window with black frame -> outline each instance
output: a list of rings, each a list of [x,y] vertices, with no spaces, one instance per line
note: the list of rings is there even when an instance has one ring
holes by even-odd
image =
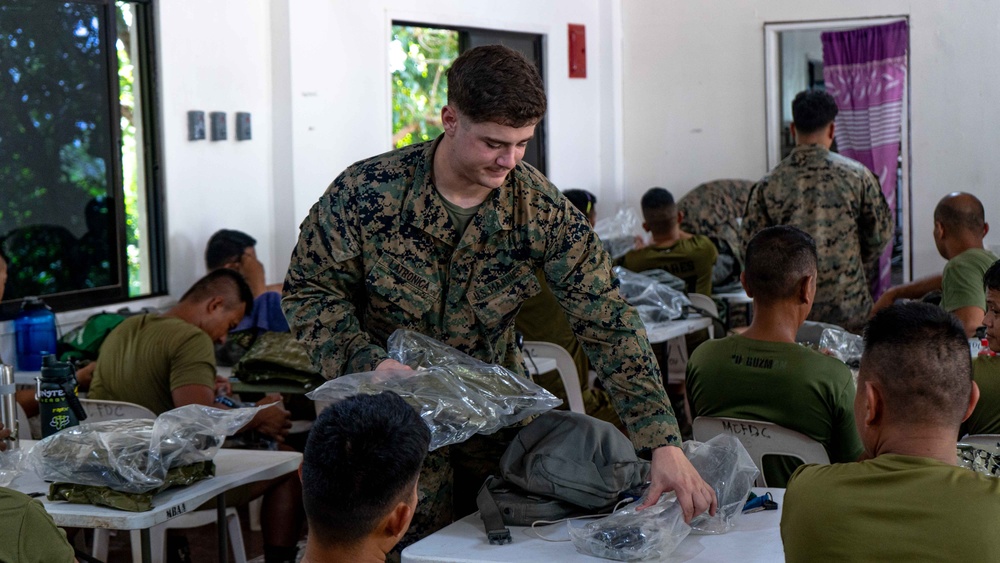
[[[0,0],[0,141],[0,251],[9,268],[1,313],[11,315],[25,296],[40,295],[57,310],[92,306],[163,292],[163,256],[157,188],[158,159],[156,114],[152,67],[152,5],[149,1],[119,2],[111,0]]]

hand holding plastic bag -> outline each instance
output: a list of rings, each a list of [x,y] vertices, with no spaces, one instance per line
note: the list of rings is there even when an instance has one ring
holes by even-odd
[[[719,503],[719,508],[715,516],[704,514],[693,519],[690,526],[684,523],[683,514],[672,493],[662,495],[656,504],[639,512],[634,509],[642,502],[633,503],[607,517],[580,527],[570,526],[569,533],[577,550],[583,553],[614,560],[629,561],[666,557],[676,549],[684,538],[692,531],[709,534],[722,534],[732,529],[742,514],[742,509],[758,472],[749,454],[736,437],[723,434],[702,443],[691,441],[685,442],[683,448],[685,454],[704,480],[715,490]]]
[[[337,401],[356,394],[375,394],[388,390],[395,392],[416,409],[433,434],[429,450],[465,441],[476,433],[489,434],[535,414],[540,414],[561,404],[561,400],[528,379],[520,377],[503,367],[484,363],[426,336],[408,330],[397,330],[389,338],[387,351],[390,358],[407,365],[416,371],[385,371],[350,374],[332,380],[306,395],[313,400]]]
[[[64,430],[37,443],[27,455],[27,463],[43,480],[103,487],[129,493],[142,493],[159,488],[171,468],[213,459],[226,436],[233,434],[251,420],[257,411],[265,407],[225,410],[199,405],[188,405],[163,413],[156,419],[129,419],[84,423]]]

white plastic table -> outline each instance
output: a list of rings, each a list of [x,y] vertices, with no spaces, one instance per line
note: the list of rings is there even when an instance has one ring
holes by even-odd
[[[713,322],[711,318],[699,316],[693,316],[685,319],[680,319],[659,323],[652,323],[645,326],[648,338],[651,344],[655,344],[668,341],[668,340],[705,329],[710,328]]]
[[[140,530],[144,563],[151,562],[149,528],[186,512],[192,511],[213,498],[217,498],[219,540],[220,544],[220,562],[228,557],[225,520],[225,505],[223,493],[244,484],[274,478],[296,470],[301,462],[302,454],[295,452],[223,449],[215,456],[216,476],[187,486],[171,488],[155,496],[152,510],[143,512],[131,512],[104,507],[47,500],[45,496],[37,497],[58,526],[89,528],[102,528],[124,530]],[[48,485],[32,472],[19,476],[9,487],[27,494],[48,492]],[[24,441],[22,447],[30,447],[31,441]]]
[[[528,533],[529,528],[509,527],[514,541],[506,545],[489,545],[483,525],[477,511],[403,550],[402,563],[450,563],[513,562],[522,563],[587,562],[608,561],[577,552],[571,541],[549,542]],[[689,535],[666,560],[672,562],[719,562],[738,561],[742,563],[765,563],[782,562],[784,558],[779,526],[784,489],[770,488],[753,488],[758,495],[770,491],[780,509],[742,515],[735,529],[720,535]],[[553,526],[537,528],[547,537],[557,539],[568,539],[565,522]]]

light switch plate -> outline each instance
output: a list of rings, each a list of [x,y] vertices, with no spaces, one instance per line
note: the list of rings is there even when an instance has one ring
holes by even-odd
[[[236,112],[236,138],[238,141],[251,140],[251,114],[248,112]]]
[[[206,137],[205,124],[205,115],[203,111],[196,111],[192,110],[187,112],[189,140],[204,140]]]
[[[210,112],[211,132],[211,141],[227,140],[226,116],[226,112]]]

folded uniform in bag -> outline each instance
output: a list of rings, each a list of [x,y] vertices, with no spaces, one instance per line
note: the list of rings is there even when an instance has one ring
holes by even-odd
[[[551,411],[539,416],[519,432],[499,461],[502,479],[490,478],[480,491],[477,502],[492,542],[504,542],[505,525],[528,525],[538,520],[550,520],[611,510],[625,492],[641,488],[648,476],[649,462],[638,459],[630,441],[614,425],[582,414],[565,411]]]

